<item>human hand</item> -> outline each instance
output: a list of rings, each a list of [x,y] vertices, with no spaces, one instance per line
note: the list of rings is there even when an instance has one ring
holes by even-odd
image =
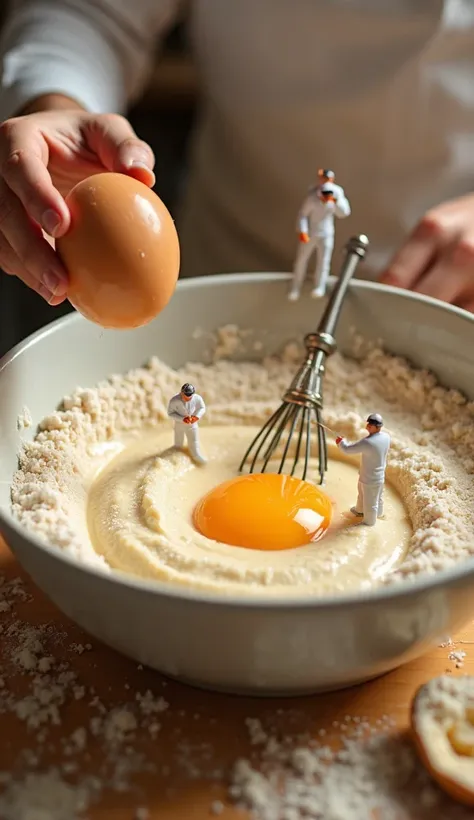
[[[339,445],[339,444],[343,439],[343,437],[339,436],[337,436],[335,440],[337,445]]]
[[[300,232],[299,235],[299,240],[304,243],[308,243],[309,241],[309,236],[308,234],[304,232]]]
[[[148,145],[137,138],[131,126],[123,117],[113,114],[90,114],[71,102],[69,109],[37,111],[10,119],[0,125],[0,268],[9,274],[15,275],[52,305],[57,305],[65,300],[67,293],[67,272],[51,244],[43,233],[55,238],[62,236],[70,226],[70,216],[64,197],[77,182],[95,173],[114,171],[128,174],[150,186],[154,185],[154,156]]]
[[[379,279],[383,283],[409,289],[450,303],[474,312],[474,194],[446,202],[428,211],[396,254]]]
[[[191,417],[187,416],[183,418],[183,422],[186,424],[190,424],[191,422]]]
[[[190,421],[191,423],[195,423],[199,421],[199,417],[198,417],[194,415],[190,417]]]

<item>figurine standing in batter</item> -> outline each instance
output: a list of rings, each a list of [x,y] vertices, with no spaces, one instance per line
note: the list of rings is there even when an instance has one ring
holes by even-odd
[[[383,420],[380,414],[373,413],[367,417],[366,428],[368,432],[367,436],[354,443],[348,443],[341,437],[336,437],[336,443],[341,450],[348,453],[361,455],[358,488],[358,499],[355,507],[351,508],[351,512],[357,516],[363,518],[363,523],[369,526],[374,526],[377,519],[383,515],[383,493],[387,456],[391,441],[389,434],[382,430]]]
[[[186,383],[181,388],[180,392],[171,398],[168,407],[168,415],[174,422],[174,446],[179,449],[183,449],[184,439],[186,437],[190,453],[194,461],[199,464],[205,464],[206,460],[200,451],[198,422],[204,416],[206,409],[203,398],[197,394],[193,385]]]
[[[321,169],[318,173],[318,184],[310,189],[298,215],[299,244],[294,267],[292,284],[288,296],[291,302],[299,298],[311,257],[316,253],[314,285],[311,295],[316,299],[324,296],[329,275],[334,243],[334,217],[341,218],[348,217],[351,212],[350,205],[341,186],[335,184],[335,172]]]

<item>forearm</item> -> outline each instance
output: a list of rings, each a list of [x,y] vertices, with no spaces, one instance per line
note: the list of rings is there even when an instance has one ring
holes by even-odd
[[[200,420],[205,414],[206,410],[206,406],[203,399],[202,401],[201,397],[197,404],[196,408],[193,415]]]
[[[124,97],[120,53],[101,28],[86,13],[80,13],[66,4],[62,7],[46,0],[31,4],[18,2],[7,19],[2,40],[2,82],[0,104],[1,120],[5,119],[28,106],[34,101],[44,97],[55,98],[67,97],[87,110],[98,112],[118,110],[124,105]]]
[[[308,234],[309,232],[309,224],[308,217],[304,215],[299,217],[298,224],[299,232],[304,234]]]
[[[10,12],[6,19],[0,43],[1,76],[0,99],[0,121],[23,110],[40,98],[49,98],[48,104],[63,107],[60,97],[72,100],[75,105],[96,113],[111,112],[124,113],[128,104],[142,89],[153,55],[155,39],[169,24],[174,12],[176,0],[95,0],[13,0]]]
[[[361,442],[348,443],[343,439],[339,442],[338,446],[342,451],[351,453],[356,454],[360,454],[364,449],[364,444]]]
[[[335,210],[335,215],[339,218],[345,218],[351,215],[351,211],[350,204],[346,197],[342,196],[336,201]]]

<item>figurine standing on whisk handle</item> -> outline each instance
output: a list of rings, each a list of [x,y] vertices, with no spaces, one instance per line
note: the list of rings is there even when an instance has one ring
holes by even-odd
[[[299,298],[311,257],[316,253],[314,285],[311,295],[316,299],[324,296],[329,275],[334,244],[334,217],[344,218],[350,215],[351,211],[350,205],[341,186],[335,184],[335,173],[329,170],[319,170],[319,183],[310,189],[298,215],[298,225],[299,243],[295,262],[292,282],[288,297],[290,301],[295,301]]]
[[[265,423],[253,440],[244,455],[239,468],[241,472],[247,467],[249,472],[265,472],[272,459],[279,458],[278,473],[293,475],[301,465],[301,478],[305,480],[310,464],[314,426],[315,421],[318,446],[319,483],[323,485],[327,466],[327,449],[324,425],[321,418],[323,403],[323,380],[326,358],[333,354],[337,347],[334,335],[347,290],[358,263],[365,255],[369,244],[366,235],[359,235],[351,238],[346,245],[346,255],[340,272],[326,304],[316,332],[307,334],[305,338],[306,354],[301,366],[296,373],[284,396],[281,404]]]
[[[353,443],[347,443],[340,435],[336,439],[336,444],[345,453],[361,455],[358,488],[358,499],[355,507],[350,509],[353,514],[364,519],[362,523],[372,527],[383,514],[383,493],[387,456],[391,440],[389,434],[382,430],[383,422],[382,416],[376,412],[368,415],[366,427],[369,435]]]

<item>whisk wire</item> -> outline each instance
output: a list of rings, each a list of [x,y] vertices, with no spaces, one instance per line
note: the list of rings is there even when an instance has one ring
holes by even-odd
[[[277,448],[282,436],[292,411],[291,405],[287,405],[280,421],[275,431],[275,433],[264,455],[264,460],[262,470],[264,472],[270,460]]]
[[[302,441],[303,436],[304,420],[304,416],[298,412],[298,408],[296,405],[296,410],[295,414],[296,418],[300,417],[300,423],[293,465],[291,472],[291,477],[295,474],[297,466],[299,461]]]
[[[303,470],[302,475],[302,479],[305,480],[308,468],[311,450],[310,421],[311,423],[311,412],[309,408],[305,407],[303,411],[302,417],[303,417],[302,427],[305,426],[305,454]]]
[[[317,426],[317,432],[319,467],[319,483],[323,485],[327,466],[327,444],[324,426],[321,421],[322,401],[323,394],[322,387],[326,358],[336,350],[336,342],[333,336],[348,285],[359,260],[364,257],[368,244],[367,237],[361,236],[352,238],[347,244],[347,254],[340,276],[331,294],[325,309],[317,332],[308,334],[305,339],[306,347],[306,357],[283,398],[282,404],[265,423],[248,448],[240,465],[241,472],[252,453],[249,472],[254,472],[258,460],[263,450],[263,461],[261,472],[265,472],[285,433],[283,448],[278,473],[282,474],[297,429],[294,459],[290,475],[294,475],[298,466],[305,438],[302,478],[306,479],[311,458],[311,423],[314,413]]]
[[[321,415],[318,409],[316,409],[316,417],[318,441],[319,463],[320,484],[324,483],[324,477],[327,470],[327,442],[324,428],[321,423]]]
[[[249,446],[243,458],[239,469],[242,471],[246,461],[257,444],[259,445],[255,451],[250,465],[249,472],[253,472],[259,455],[263,446],[271,433],[274,425],[285,409],[285,404],[282,404],[268,419]]]
[[[296,424],[297,418],[297,409],[294,405],[292,408],[291,422],[285,445],[280,463],[278,472],[283,473],[284,466]]]

